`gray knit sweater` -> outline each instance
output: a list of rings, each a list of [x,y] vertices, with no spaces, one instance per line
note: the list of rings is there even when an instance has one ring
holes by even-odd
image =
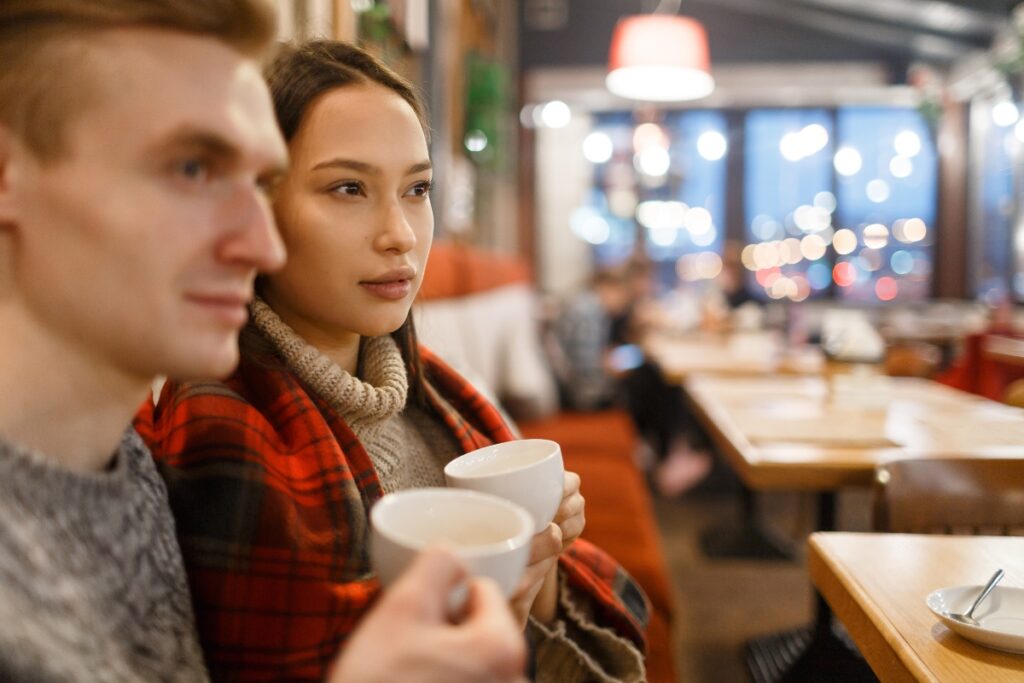
[[[165,489],[146,447],[132,429],[124,435],[110,471],[91,473],[72,472],[35,453],[0,439],[0,681],[207,681],[196,632],[184,570]]]

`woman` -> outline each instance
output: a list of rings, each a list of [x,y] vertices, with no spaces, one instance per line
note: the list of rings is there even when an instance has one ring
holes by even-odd
[[[443,464],[460,453],[514,437],[497,410],[433,354],[417,346],[410,310],[425,268],[434,226],[429,199],[431,172],[423,110],[411,87],[369,55],[347,44],[323,41],[283,51],[267,73],[280,126],[288,143],[293,167],[272,194],[275,214],[290,257],[284,270],[259,280],[237,372],[224,383],[168,383],[157,406],[142,409],[136,426],[150,444],[169,485],[207,659],[214,677],[320,679],[334,654],[380,590],[367,559],[367,510],[382,494],[396,489],[444,484]],[[570,473],[555,523],[533,539],[530,563],[511,605],[533,641],[538,680],[643,680],[641,628],[647,609],[642,593],[609,557],[577,538],[584,524],[578,476]]]

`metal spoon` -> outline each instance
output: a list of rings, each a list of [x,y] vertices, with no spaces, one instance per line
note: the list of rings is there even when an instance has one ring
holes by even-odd
[[[971,606],[966,613],[961,614],[955,613],[947,613],[948,617],[957,621],[973,626],[980,626],[979,622],[973,618],[973,613],[1003,577],[1005,572],[999,568],[992,576],[983,589],[981,593]]]

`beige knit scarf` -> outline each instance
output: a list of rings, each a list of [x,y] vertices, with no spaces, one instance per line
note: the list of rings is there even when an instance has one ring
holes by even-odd
[[[314,346],[305,341],[274,312],[266,302],[257,297],[251,304],[251,322],[274,346],[294,373],[345,418],[351,428],[363,440],[372,439],[382,424],[402,411],[406,404],[408,393],[408,378],[400,352],[395,341],[389,335],[365,338],[360,353],[363,380],[344,370]]]

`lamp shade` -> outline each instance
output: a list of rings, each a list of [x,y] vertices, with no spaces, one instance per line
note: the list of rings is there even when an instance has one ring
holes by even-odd
[[[714,81],[709,72],[710,62],[706,33],[702,25],[694,19],[673,15],[652,14],[625,17],[619,21],[613,33],[609,56],[609,71],[605,84],[612,93],[626,98],[651,101],[677,101],[697,99],[708,95],[714,90]]]

